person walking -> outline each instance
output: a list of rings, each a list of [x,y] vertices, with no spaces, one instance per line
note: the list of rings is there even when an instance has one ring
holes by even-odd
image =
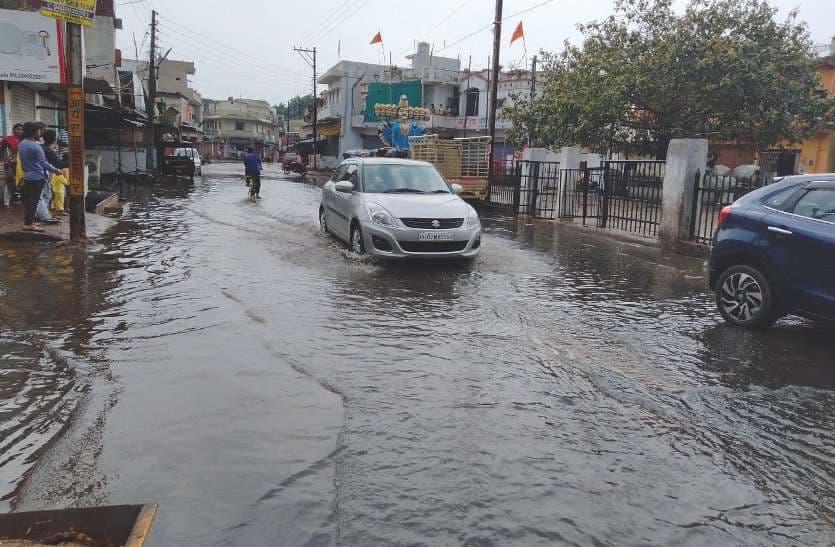
[[[47,180],[48,174],[55,173],[60,170],[49,163],[46,159],[43,148],[37,141],[41,138],[42,126],[35,122],[26,122],[23,126],[22,135],[23,139],[18,148],[18,155],[23,172],[23,192],[24,210],[23,231],[31,231],[42,232],[43,228],[35,223],[35,213],[43,191],[43,187]]]
[[[0,181],[0,205],[10,208],[14,192],[16,188],[17,154],[19,145],[22,139],[23,124],[18,123],[13,126],[13,134],[5,136],[0,141],[0,152],[4,152],[4,175]]]

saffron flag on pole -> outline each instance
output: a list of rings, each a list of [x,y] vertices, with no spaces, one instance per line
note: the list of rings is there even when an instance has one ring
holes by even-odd
[[[382,39],[381,32],[377,32],[372,39],[370,43],[372,45],[378,43],[382,43]]]
[[[522,21],[520,21],[514,31],[511,38],[510,43],[511,45],[515,41],[520,38],[524,39],[524,30]]]

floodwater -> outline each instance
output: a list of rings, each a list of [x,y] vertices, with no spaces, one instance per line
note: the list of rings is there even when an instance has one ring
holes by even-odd
[[[157,501],[161,506],[147,545],[776,545],[831,545],[835,539],[835,362],[831,333],[790,318],[764,333],[741,332],[721,324],[704,289],[698,261],[659,258],[649,252],[550,224],[524,225],[486,212],[483,254],[471,265],[386,266],[355,259],[340,244],[317,233],[318,188],[269,173],[263,185],[264,201],[249,203],[236,165],[216,164],[194,186],[164,187],[134,195],[129,213],[90,249],[0,244],[0,510],[18,510]]]

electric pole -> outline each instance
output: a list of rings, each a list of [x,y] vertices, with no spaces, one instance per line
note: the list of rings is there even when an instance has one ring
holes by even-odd
[[[536,89],[536,70],[537,58],[535,54],[532,58],[531,71],[531,79],[530,102],[532,106],[535,99]],[[528,147],[532,146],[534,139],[534,120],[532,116],[529,121],[528,134]]]
[[[146,109],[150,124],[150,144],[147,149],[146,164],[146,169],[155,174],[156,166],[155,160],[156,148],[156,129],[155,120],[156,98],[156,80],[157,80],[155,63],[156,47],[156,18],[157,12],[152,9],[150,48],[148,72],[148,103]]]
[[[495,143],[496,115],[497,111],[497,94],[500,65],[499,61],[500,55],[502,10],[503,0],[496,0],[494,27],[494,38],[492,60],[492,78],[490,81],[489,114],[488,120],[489,124],[490,148],[489,147],[490,172],[492,173],[493,160]]]
[[[309,49],[294,47],[293,50],[299,54],[312,68],[313,72],[313,87],[312,116],[313,159],[313,169],[316,170],[317,120],[318,115],[317,92],[317,58],[316,47]],[[301,105],[299,102],[299,107],[301,111]]]
[[[80,24],[67,22],[66,27],[66,47],[67,117],[70,160],[69,202],[70,208],[70,236],[72,241],[81,241],[86,239],[84,161],[85,157],[84,142],[84,103],[83,80],[84,64],[82,44],[82,29]]]

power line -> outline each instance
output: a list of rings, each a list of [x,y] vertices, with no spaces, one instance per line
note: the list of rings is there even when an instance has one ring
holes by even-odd
[[[343,24],[358,13],[367,5],[372,1],[370,0],[365,0],[362,4],[357,7],[355,6],[351,6],[357,8],[351,13],[346,15],[339,20],[335,21],[333,25],[327,28],[323,28],[318,35],[314,35],[315,39],[317,39],[334,30]]]
[[[229,50],[253,59],[258,59],[250,53],[243,51],[228,44],[217,40],[217,38],[209,36],[193,30],[178,23],[162,15],[159,17],[177,27],[178,31],[189,33],[201,41],[206,47],[223,48],[222,50]],[[276,65],[269,61],[260,58],[259,62],[274,69],[282,70],[294,74],[298,74],[298,72],[288,68]]]
[[[553,2],[555,0],[546,0],[528,8],[519,11],[506,17],[501,18],[503,23]],[[475,35],[488,29],[494,25],[491,23],[443,47],[443,48],[438,51],[441,52],[470,38]]]
[[[429,30],[422,34],[418,40],[422,40],[428,36],[436,30],[464,8],[468,4],[473,0],[465,0],[461,4],[446,16],[438,23]],[[408,47],[396,55],[399,57],[411,49]]]
[[[333,17],[337,15],[345,6],[355,0],[346,0],[341,4],[315,26],[306,34],[302,37],[300,41],[303,42],[307,41],[307,39],[321,30],[322,26],[329,23]]]

